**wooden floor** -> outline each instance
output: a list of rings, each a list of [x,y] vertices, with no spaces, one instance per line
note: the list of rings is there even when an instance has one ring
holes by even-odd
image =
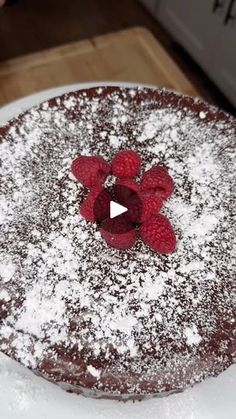
[[[23,0],[19,0],[14,6],[0,9],[0,60],[3,60],[25,54],[70,42],[93,37],[97,35],[135,26],[145,26],[154,34],[196,87],[196,88],[205,99],[232,113],[236,113],[235,109],[227,100],[181,47],[177,45],[164,29],[154,20],[140,3],[136,0]]]

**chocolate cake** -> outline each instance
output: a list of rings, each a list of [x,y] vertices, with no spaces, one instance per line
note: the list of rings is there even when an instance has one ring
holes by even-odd
[[[90,396],[123,399],[138,399],[180,391],[210,376],[216,376],[234,362],[236,355],[236,288],[235,277],[236,261],[235,220],[236,122],[232,117],[198,100],[164,90],[140,88],[99,87],[67,94],[51,100],[29,110],[0,129],[0,227],[1,231],[0,270],[0,350],[38,374],[70,391]],[[177,250],[168,256],[152,252],[140,239],[131,249],[122,251],[109,247],[101,237],[96,225],[83,219],[77,210],[87,192],[70,171],[72,160],[79,155],[100,155],[109,161],[116,152],[123,149],[130,149],[138,152],[143,158],[143,168],[148,169],[154,164],[165,164],[175,183],[175,189],[162,211],[171,221],[177,235]]]

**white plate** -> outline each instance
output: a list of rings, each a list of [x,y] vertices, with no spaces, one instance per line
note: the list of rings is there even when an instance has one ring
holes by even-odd
[[[86,399],[81,396],[69,394],[52,384],[36,376],[28,370],[0,353],[0,419],[7,419],[137,419],[236,419],[236,365],[232,366],[218,377],[209,379],[182,393],[160,398],[134,403],[130,402],[124,403],[113,401]],[[105,82],[103,83],[89,83],[69,85],[40,92],[13,102],[0,109],[0,125],[24,110],[45,100],[60,94],[74,90],[100,85],[110,85],[131,86],[131,84]]]

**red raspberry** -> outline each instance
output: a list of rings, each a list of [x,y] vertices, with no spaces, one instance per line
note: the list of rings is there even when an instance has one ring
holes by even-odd
[[[127,205],[128,211],[124,216],[132,222],[137,223],[142,223],[144,222],[154,215],[157,215],[163,204],[163,200],[162,196],[158,195],[147,195],[143,193],[139,193],[141,194],[135,196],[131,196]]]
[[[71,166],[71,170],[73,174],[82,184],[88,188],[91,188],[98,185],[102,185],[106,179],[106,178],[110,172],[111,168],[110,169],[110,164],[105,161],[102,157],[98,156],[80,156],[73,161]]]
[[[155,195],[151,195],[143,193],[140,194],[141,204],[141,209],[140,220],[138,220],[142,223],[144,222],[154,215],[155,215],[159,212],[162,207],[163,203],[163,198],[162,196],[157,194]]]
[[[123,178],[121,179],[117,179],[116,183],[113,188],[113,194],[115,198],[119,203],[128,208],[128,212],[123,216],[129,221],[133,222],[137,222],[139,218],[141,203],[139,196],[139,192],[140,188],[139,184],[132,178]]]
[[[80,213],[87,221],[96,222],[101,221],[109,217],[111,197],[107,190],[101,188],[101,187],[97,186],[89,192],[88,196],[85,200],[81,205],[80,209]]]
[[[154,166],[149,170],[144,173],[141,180],[141,191],[148,193],[152,195],[157,193],[162,195],[164,199],[165,199],[171,195],[174,189],[174,183],[165,166]]]
[[[125,187],[129,189],[138,193],[140,189],[140,185],[132,178],[120,178],[122,179],[117,179],[116,184],[116,185],[120,185]]]
[[[171,253],[175,250],[176,246],[176,237],[170,222],[164,215],[158,214],[157,216],[153,216],[141,225],[140,230],[140,235],[142,239],[153,251],[165,254]]]
[[[109,218],[102,222],[100,230],[101,235],[108,245],[117,249],[125,250],[133,246],[136,240],[136,232],[132,225],[128,222],[126,218],[121,216],[113,218],[114,219]]]
[[[141,159],[139,155],[135,152],[131,150],[127,150],[125,151],[121,151],[116,154],[112,161],[112,174],[117,177],[122,178],[129,178],[138,175],[140,169],[141,163]]]
[[[134,179],[130,178],[124,178],[120,179],[117,179],[117,180],[113,188],[113,190],[114,196],[119,203],[127,207],[129,206],[130,202],[135,197],[139,191],[140,188],[139,185]]]

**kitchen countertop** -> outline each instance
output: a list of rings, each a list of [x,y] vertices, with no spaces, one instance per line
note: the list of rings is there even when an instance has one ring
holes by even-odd
[[[75,42],[58,47],[0,62],[0,106],[24,96],[49,88],[73,83],[108,80],[141,83],[169,88],[193,96],[198,96],[198,92],[192,84],[154,36],[146,28],[136,27],[82,41]]]

